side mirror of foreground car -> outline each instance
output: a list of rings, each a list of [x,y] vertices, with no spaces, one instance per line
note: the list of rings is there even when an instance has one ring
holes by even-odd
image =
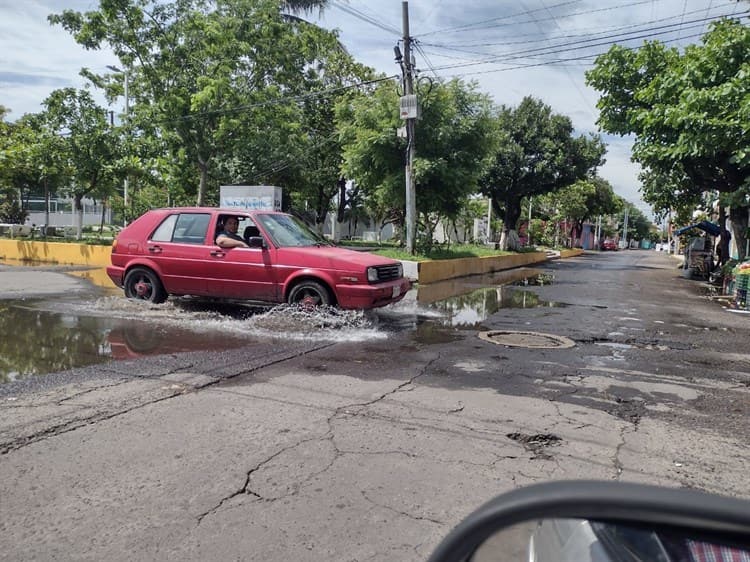
[[[484,562],[488,561],[573,562],[698,562],[750,561],[750,501],[714,495],[687,489],[675,489],[629,483],[602,481],[558,481],[522,488],[497,497],[473,512],[448,534],[429,558],[429,562]]]

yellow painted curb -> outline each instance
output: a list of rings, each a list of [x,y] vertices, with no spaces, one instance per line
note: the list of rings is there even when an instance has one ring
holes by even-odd
[[[585,250],[581,249],[563,249],[565,250],[560,250],[560,257],[562,258],[566,258],[578,256],[583,254]]]
[[[105,267],[110,265],[111,246],[105,246],[51,242],[5,239],[0,239],[0,257],[13,260],[43,262],[70,265],[88,265],[98,267]]]
[[[531,252],[504,256],[492,256],[473,258],[462,258],[447,260],[437,260],[418,262],[418,280],[420,284],[427,284],[439,281],[472,275],[478,275],[515,268],[545,261],[549,258],[545,252]]]

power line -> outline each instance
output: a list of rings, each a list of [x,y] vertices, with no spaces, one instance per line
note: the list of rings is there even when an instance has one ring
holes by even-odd
[[[525,55],[532,54],[555,54],[569,51],[606,45],[610,45],[617,42],[609,40],[623,34],[617,34],[610,37],[603,37],[592,40],[587,40],[577,41],[545,47],[541,47],[523,50],[490,57],[483,60],[460,64],[440,66],[436,67],[435,70],[443,70],[462,67],[496,62],[501,59],[510,60],[521,58]],[[647,38],[665,34],[663,32],[649,33],[642,33],[649,30],[639,30],[636,35],[622,39],[629,41]],[[742,17],[746,16],[748,11],[740,15]],[[692,27],[704,27],[702,25]]]
[[[447,33],[452,33],[462,31],[492,22],[510,19],[519,15],[525,15],[536,11],[540,11],[543,9],[538,9],[530,11],[526,10],[522,12],[518,12],[504,16],[489,19],[450,28],[441,29],[419,35],[418,37],[423,37],[431,35]],[[578,3],[582,0],[571,0],[551,6],[555,8]]]
[[[299,161],[299,157],[295,157],[294,159],[280,160],[275,163],[269,168],[266,169],[246,178],[249,180],[254,180],[258,178],[266,177],[271,174],[277,173],[290,167]],[[308,151],[304,152],[302,156],[309,157],[310,151],[320,147],[332,141],[336,137],[338,136],[338,132],[335,132],[330,135],[320,140],[316,143],[309,147]]]
[[[577,81],[573,77],[569,68],[565,67],[564,66],[564,70],[573,85],[580,96],[583,102],[595,113],[596,111],[594,106],[586,97],[583,91]],[[548,10],[547,11],[553,19],[555,25],[558,29],[562,29],[553,14]],[[542,6],[546,8],[546,5],[544,4],[544,0],[539,0],[542,2]],[[541,31],[541,25],[537,24]]]
[[[606,52],[602,52],[592,54],[554,60],[549,60],[538,63],[524,64],[506,68],[492,69],[451,75],[455,78],[479,74],[487,74],[497,72],[502,72],[529,68],[554,65],[560,63],[572,62],[577,61],[582,61],[588,59],[595,59],[600,56],[606,54]],[[624,50],[635,51],[641,49],[642,45],[637,47],[623,47]],[[689,39],[703,36],[699,33],[683,37],[682,39]],[[670,43],[678,41],[678,39],[666,40],[662,43]]]
[[[373,17],[369,16],[361,11],[341,3],[335,0],[331,1],[332,6],[354,17],[390,33],[393,33],[400,37],[401,31],[385,23],[379,21]]]
[[[537,9],[524,12],[518,12],[510,15],[477,22],[453,28],[449,28],[419,35],[418,37],[423,37],[436,34],[454,33],[470,29],[474,30],[479,29],[489,29],[494,27],[515,26],[527,23],[535,23],[538,21],[549,21],[550,18],[543,18],[539,20],[532,20],[520,21],[498,24],[489,24],[491,22],[510,19],[519,15],[523,15],[544,10],[544,8]],[[603,8],[578,12],[574,12],[567,14],[563,14],[557,17],[565,18],[615,10],[622,8],[627,8],[643,4],[652,0],[639,0],[639,1]],[[581,0],[573,0],[571,1],[553,5],[548,8],[555,8],[575,3]]]
[[[607,43],[613,43],[621,41],[628,41],[643,38],[643,35],[632,35],[647,32],[655,32],[647,36],[661,35],[675,32],[675,29],[669,29],[680,26],[683,24],[669,24],[662,26],[656,26],[651,28],[634,30],[629,32],[619,33],[597,37],[593,36],[589,38],[547,46],[507,52],[495,55],[490,58],[479,62],[490,62],[503,56],[512,57],[527,53],[531,54],[564,47],[579,45],[579,48],[585,48],[591,46],[600,46],[601,43],[591,45],[592,41],[611,40]],[[702,27],[705,22],[718,20],[724,17],[723,15],[708,18],[704,18],[687,22],[688,24],[697,23],[700,25],[694,25],[687,28],[683,26],[682,29],[691,29],[698,27]],[[463,49],[435,46],[438,48],[443,48],[446,50],[486,56],[488,53]],[[558,51],[550,51],[554,53]]]
[[[535,43],[539,42],[538,33],[529,33],[525,34],[516,34],[515,37],[535,37],[532,39],[528,39],[517,41],[495,42],[451,43],[441,43],[421,42],[425,46],[452,48],[492,46],[502,46]],[[681,15],[674,15],[668,17],[650,20],[638,23],[621,26],[616,26],[602,29],[594,33],[562,35],[550,37],[550,40],[575,38],[582,37],[592,37],[629,29],[641,27],[676,19],[681,17]],[[711,17],[718,18],[730,16],[734,14],[725,13],[709,16],[710,9],[706,10],[700,9],[687,12],[683,15],[693,15],[704,11],[704,17],[707,21]],[[736,5],[733,10],[736,12]]]
[[[413,44],[415,48],[421,55],[430,70],[435,76],[437,78],[439,78],[435,69],[426,53],[422,48],[418,41],[414,41]]]
[[[329,89],[316,91],[295,96],[282,97],[272,100],[256,103],[214,110],[193,113],[176,118],[160,121],[167,122],[189,120],[201,117],[217,115],[222,115],[245,111],[251,109],[276,105],[283,103],[298,102],[324,97],[335,93],[395,79],[398,75],[392,75],[384,77]]]

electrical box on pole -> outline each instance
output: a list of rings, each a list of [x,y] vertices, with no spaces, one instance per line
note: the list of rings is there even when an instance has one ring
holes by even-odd
[[[400,115],[402,119],[415,119],[419,117],[418,105],[417,100],[417,96],[413,94],[401,96],[400,101]]]

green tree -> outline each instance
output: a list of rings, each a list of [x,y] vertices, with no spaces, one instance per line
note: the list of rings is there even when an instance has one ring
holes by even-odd
[[[292,23],[281,15],[281,4],[274,0],[227,0],[220,2],[205,0],[179,0],[169,3],[153,0],[111,0],[101,2],[98,10],[83,14],[69,10],[50,16],[50,22],[64,26],[86,48],[110,47],[128,71],[135,104],[132,119],[145,133],[160,136],[167,142],[176,161],[191,163],[198,172],[196,203],[202,206],[208,197],[208,186],[218,155],[229,155],[224,162],[225,170],[250,156],[257,163],[256,170],[267,170],[271,164],[295,155],[294,147],[299,139],[300,108],[289,98],[300,93],[305,73],[313,71],[321,53],[338,45],[335,35],[300,21]],[[304,9],[324,6],[326,2],[285,2],[284,7]],[[240,146],[255,148],[254,155],[245,151],[233,157],[233,149]],[[240,177],[253,167],[243,162],[235,177]]]
[[[49,197],[56,192],[66,180],[69,170],[65,152],[66,140],[50,128],[45,112],[36,114],[26,114],[15,122],[4,149],[0,149],[0,163],[13,184],[29,195],[42,196],[47,203],[45,207],[45,224],[49,224]],[[27,200],[22,195],[21,200]]]
[[[620,198],[616,196],[610,183],[597,175],[577,182],[556,192],[542,196],[538,202],[542,207],[552,210],[557,221],[564,216],[570,221],[570,234],[571,240],[579,239],[585,222],[601,215],[609,215],[617,213],[621,207]]]
[[[266,184],[289,186],[284,195],[285,206],[320,228],[332,206],[332,201],[342,190],[346,183],[341,174],[341,146],[335,120],[335,105],[355,95],[361,82],[372,78],[372,70],[357,63],[340,46],[334,35],[326,35],[327,47],[319,50],[314,68],[307,71],[298,87],[298,101],[282,126],[276,127],[254,143],[243,137],[232,151],[231,160],[221,159],[220,176],[227,178],[233,183]],[[269,106],[265,111],[278,114],[277,107]],[[268,119],[254,119],[265,123],[279,118],[275,116]],[[295,26],[310,27],[306,22],[294,22]],[[346,197],[340,197],[340,207],[346,203]]]
[[[487,96],[477,91],[476,85],[453,80],[446,83],[435,83],[429,91],[419,96],[421,114],[416,125],[416,157],[414,161],[414,174],[417,212],[424,242],[430,243],[438,219],[455,219],[462,211],[469,195],[478,191],[478,180],[496,143],[491,101]],[[337,114],[344,154],[344,172],[355,180],[365,195],[368,206],[380,220],[392,219],[403,225],[405,198],[405,161],[406,141],[395,133],[404,124],[399,115],[399,104],[396,83],[390,81],[378,87],[375,91],[339,105]]]
[[[517,249],[518,243],[516,227],[522,211],[522,200],[526,197],[540,195],[558,190],[585,178],[603,162],[604,144],[596,135],[574,137],[572,123],[568,117],[552,113],[552,109],[541,101],[526,96],[516,109],[504,106],[500,109],[497,119],[502,138],[494,153],[491,166],[480,182],[482,193],[491,198],[495,215],[504,217],[501,249]]]
[[[119,159],[121,149],[117,132],[108,124],[105,109],[96,105],[89,91],[67,88],[54,91],[44,102],[46,110],[45,118],[52,134],[65,140],[62,147],[69,176],[69,184],[67,188],[74,200],[74,208],[77,213],[77,237],[81,237],[83,207],[82,200],[86,196],[104,199],[113,193],[118,177],[113,163]]]
[[[651,233],[656,229],[656,225],[643,214],[643,212],[630,202],[624,202],[628,209],[628,239],[642,240],[645,239],[651,239]]]
[[[730,194],[744,188],[750,180],[750,143],[747,132],[750,128],[750,112],[746,103],[750,92],[750,62],[750,29],[734,19],[714,23],[699,45],[689,45],[682,53],[659,42],[648,42],[638,51],[615,46],[598,58],[593,69],[586,73],[587,83],[601,92],[599,126],[610,133],[635,136],[632,158],[644,168],[644,199],[661,212],[694,203],[704,191],[715,190],[723,194]],[[744,239],[745,230],[733,224],[735,216],[747,216],[747,202],[735,197],[731,213],[734,233],[738,240]],[[740,249],[744,255],[744,243]]]

